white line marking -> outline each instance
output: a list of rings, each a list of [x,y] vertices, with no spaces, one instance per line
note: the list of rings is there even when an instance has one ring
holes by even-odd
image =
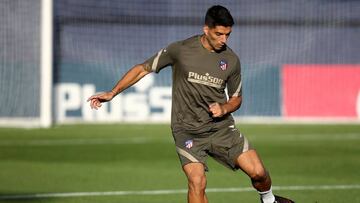
[[[272,136],[272,139],[282,141],[296,141],[294,142],[301,141],[323,141],[321,140],[330,141],[341,141],[356,140],[354,141],[360,140],[360,133],[343,133],[339,134],[326,134],[328,135],[322,134],[281,134],[274,136]],[[263,136],[253,135],[251,135],[247,136],[251,138],[251,140],[256,140],[260,139],[260,140],[264,139]]]
[[[30,199],[53,198],[60,198],[77,197],[100,196],[115,196],[138,195],[158,195],[181,194],[186,194],[188,190],[184,189],[177,189],[175,190],[155,190],[133,191],[118,191],[96,192],[84,192],[62,193],[47,193],[15,195],[4,195],[0,196],[0,200],[23,199]],[[360,189],[360,185],[314,185],[310,186],[273,186],[273,190],[277,191],[282,190],[288,191],[309,190],[341,190]],[[251,187],[243,187],[241,188],[210,188],[206,190],[207,193],[244,192],[248,192],[255,191],[255,189]]]
[[[53,146],[70,145],[68,146],[77,145],[93,145],[116,144],[144,144],[154,142],[169,142],[172,140],[168,139],[154,138],[150,136],[146,137],[123,138],[86,138],[88,139],[80,138],[58,139],[44,139],[22,140],[13,140],[9,141],[5,140],[0,141],[0,146]]]
[[[171,137],[154,137],[150,135],[148,136],[139,137],[135,137],[129,138],[130,137],[108,138],[68,138],[46,139],[18,140],[0,140],[0,146],[8,146],[6,147],[15,146],[49,146],[72,145],[93,145],[116,144],[144,144],[154,142],[173,143]],[[346,133],[342,134],[336,134],[324,136],[319,136],[316,134],[306,134],[306,136],[303,134],[295,135],[297,134],[289,134],[278,136],[273,137],[274,139],[282,141],[322,141],[320,140],[333,141],[353,140],[355,141],[360,140],[360,133]],[[256,135],[250,135],[251,140],[264,139]]]

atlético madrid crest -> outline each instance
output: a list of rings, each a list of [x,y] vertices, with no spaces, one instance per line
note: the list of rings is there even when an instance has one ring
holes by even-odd
[[[185,143],[185,147],[189,149],[193,147],[193,140],[187,140]]]
[[[221,61],[220,59],[219,65],[220,69],[224,71],[228,68],[228,64],[227,61],[222,59]]]

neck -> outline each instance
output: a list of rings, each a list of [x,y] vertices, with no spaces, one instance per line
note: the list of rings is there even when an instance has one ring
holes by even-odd
[[[203,47],[212,52],[216,51],[214,49],[210,44],[206,38],[205,34],[203,34],[200,39],[201,43],[202,43]]]

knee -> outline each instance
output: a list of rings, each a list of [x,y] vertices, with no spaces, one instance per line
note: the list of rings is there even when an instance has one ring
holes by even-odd
[[[203,174],[199,175],[192,175],[188,177],[188,180],[189,190],[196,193],[203,193],[205,192],[206,184],[206,179],[205,175],[201,175]]]
[[[257,168],[259,169],[254,169],[251,174],[249,174],[251,179],[254,181],[258,181],[256,182],[260,181],[260,182],[265,180],[267,179],[269,175],[267,171],[263,168]]]

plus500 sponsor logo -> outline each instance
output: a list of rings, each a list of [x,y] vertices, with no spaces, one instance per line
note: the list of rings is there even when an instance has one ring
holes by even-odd
[[[204,75],[199,74],[194,72],[189,72],[188,75],[188,81],[200,84],[202,84],[218,88],[220,88],[224,82],[224,80],[212,76],[211,77],[209,73],[207,73]]]
[[[94,84],[85,84],[81,85],[76,83],[61,83],[56,85],[55,102],[55,107],[56,121],[60,123],[64,123],[76,121],[98,121],[109,122],[126,121],[133,122],[170,121],[171,113],[171,86],[155,87],[151,87],[153,82],[151,78],[150,81],[145,79],[145,85],[142,84],[135,86],[135,92],[123,93],[116,96],[111,102],[103,103],[101,108],[97,110],[92,110],[86,100],[92,95],[96,93],[96,88]]]

